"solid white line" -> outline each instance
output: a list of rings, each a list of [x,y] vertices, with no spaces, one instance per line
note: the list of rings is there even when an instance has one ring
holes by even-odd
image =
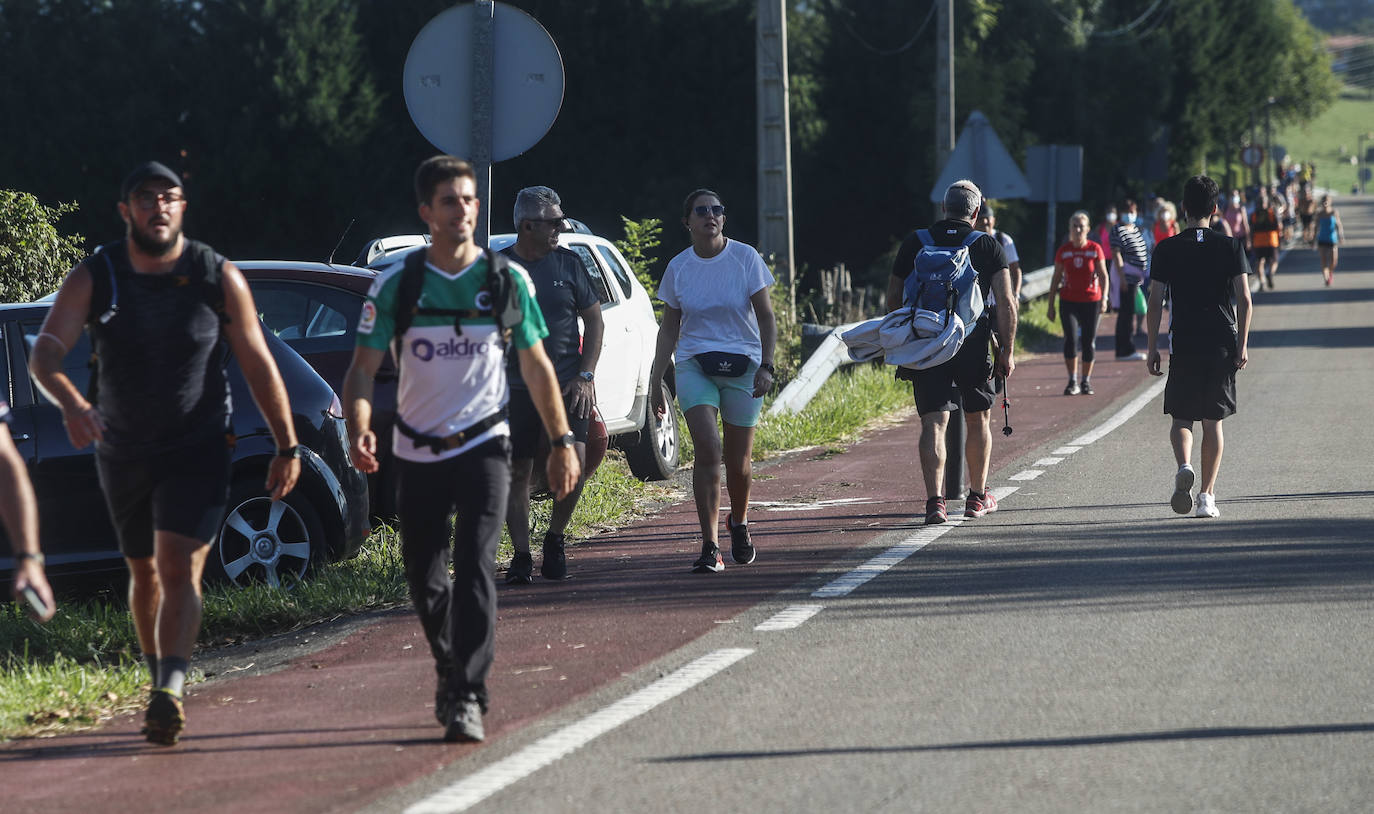
[[[1050,466],[1055,465],[1063,461],[1063,457],[1047,457],[1038,460],[1032,465],[1037,466]]]
[[[823,605],[792,605],[772,617],[754,628],[755,631],[771,632],[792,629],[798,627],[823,609]]]
[[[962,517],[950,517],[947,523],[922,527],[905,540],[870,559],[861,565],[833,580],[812,593],[812,598],[831,598],[844,596],[912,555],[961,523]]]
[[[1071,441],[1070,445],[1081,446],[1087,446],[1099,440],[1123,424],[1157,397],[1164,389],[1166,382],[1166,378],[1161,378],[1140,395],[1122,408],[1119,412],[1099,426],[1082,436]]]
[[[1043,474],[1043,470],[1030,469],[1022,471],[1008,477],[1008,479],[1014,481],[1032,480]]]
[[[1080,450],[1082,447],[1074,446],[1063,446],[1053,451],[1052,455],[1063,456],[1072,454]]]
[[[675,672],[589,716],[564,728],[485,768],[447,787],[406,809],[406,814],[447,814],[464,810],[569,754],[587,743],[682,693],[753,653],[751,649],[736,648],[715,651],[692,662]]]

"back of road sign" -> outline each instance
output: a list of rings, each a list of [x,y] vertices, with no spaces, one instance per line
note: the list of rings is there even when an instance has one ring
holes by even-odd
[[[1026,199],[1033,202],[1060,201],[1080,201],[1082,196],[1083,145],[1037,145],[1026,148],[1027,174],[1032,189]]]
[[[985,197],[994,199],[1021,198],[1029,194],[1030,187],[1020,169],[1000,141],[987,118],[979,111],[974,110],[970,115],[957,139],[955,148],[930,193],[932,202],[940,203],[948,186],[957,180],[968,179],[977,184]]]
[[[537,144],[556,120],[563,99],[564,75],[560,52],[551,36],[538,22],[521,10],[500,2],[494,4],[492,126],[492,161],[500,161],[517,156]],[[429,21],[412,42],[403,70],[404,99],[412,119],[424,137],[443,152],[463,158],[471,157],[473,78],[473,5],[463,4],[446,9]]]

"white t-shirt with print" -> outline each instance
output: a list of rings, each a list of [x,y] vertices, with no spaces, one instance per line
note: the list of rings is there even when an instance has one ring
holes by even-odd
[[[774,283],[774,278],[758,252],[752,246],[735,240],[728,240],[724,250],[713,258],[703,259],[689,246],[670,261],[658,289],[657,297],[669,306],[682,311],[682,322],[676,348],[677,358],[684,359],[706,352],[717,351],[746,354],[755,363],[762,362],[761,341],[757,320],[750,299],[752,295]]]

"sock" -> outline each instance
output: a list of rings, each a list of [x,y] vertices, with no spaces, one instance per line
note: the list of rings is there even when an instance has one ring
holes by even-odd
[[[1086,386],[1089,382],[1089,378],[1085,377],[1080,380],[1080,386]]]
[[[160,673],[158,688],[166,690],[179,698],[182,696],[185,679],[189,668],[189,660],[175,657],[162,657],[160,661]]]
[[[157,655],[145,653],[145,661],[149,669],[150,679],[150,683],[156,687],[159,675],[159,660]]]

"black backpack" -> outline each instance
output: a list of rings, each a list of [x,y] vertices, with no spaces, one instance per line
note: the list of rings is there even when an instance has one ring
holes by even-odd
[[[514,276],[504,255],[487,248],[483,250],[488,263],[487,279],[478,293],[485,292],[489,295],[489,307],[484,309],[450,309],[418,307],[424,280],[426,253],[424,249],[416,250],[405,258],[397,295],[393,332],[394,354],[398,364],[402,356],[400,346],[403,336],[413,323],[415,316],[452,316],[454,331],[461,335],[461,320],[485,317],[491,317],[495,323],[504,353],[512,330],[522,322],[523,314]]]

